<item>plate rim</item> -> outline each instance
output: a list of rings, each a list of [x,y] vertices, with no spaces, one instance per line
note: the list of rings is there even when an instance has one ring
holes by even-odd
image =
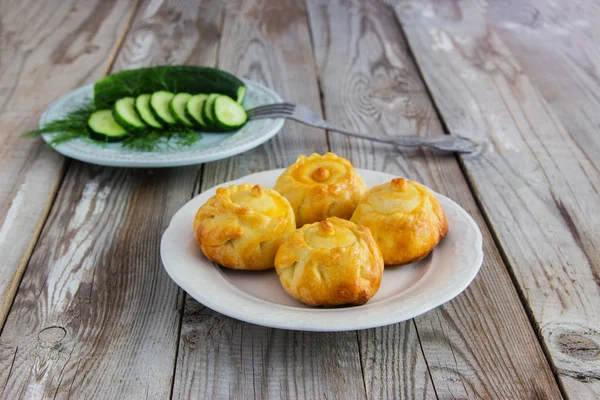
[[[183,290],[193,298],[205,306],[219,313],[245,322],[278,329],[323,332],[336,332],[366,329],[390,325],[412,319],[446,303],[465,291],[480,271],[483,261],[483,237],[477,224],[468,212],[451,199],[428,188],[436,197],[460,213],[475,235],[473,250],[476,254],[475,260],[463,279],[449,291],[426,306],[410,313],[399,319],[395,317],[378,319],[374,321],[346,323],[342,326],[334,326],[314,325],[301,321],[295,321],[294,318],[269,317],[247,314],[243,311],[231,307],[224,306],[208,297],[197,296],[187,290],[187,283],[178,276],[170,260],[165,260],[165,248],[170,231],[175,229],[174,222],[180,214],[185,212],[198,197],[209,191],[214,191],[218,187],[241,183],[250,180],[255,176],[267,173],[275,173],[280,174],[285,168],[267,170],[252,174],[233,180],[221,183],[205,190],[188,201],[175,212],[161,238],[160,249],[161,260],[164,268],[172,280]],[[315,310],[325,311],[324,316],[334,312],[344,312],[344,310],[356,310],[360,307],[322,309],[314,308],[296,308],[284,305],[271,303],[243,291],[227,281],[239,295],[238,299],[249,298],[254,302],[267,303],[279,311],[291,308],[297,313],[309,313]],[[393,174],[378,171],[356,168],[359,174],[368,174],[375,173],[389,180],[398,176]],[[190,222],[190,235],[193,233]]]
[[[41,135],[43,139],[49,147],[64,156],[84,162],[92,164],[113,167],[138,168],[160,168],[177,167],[191,165],[195,165],[227,158],[253,149],[257,147],[271,139],[281,131],[285,122],[284,118],[273,118],[271,126],[263,133],[252,140],[240,145],[232,145],[230,149],[215,155],[209,154],[192,158],[178,159],[176,153],[173,154],[173,158],[168,160],[156,160],[142,159],[136,160],[104,158],[101,156],[96,157],[78,153],[78,149],[65,143],[56,145],[50,145],[54,133],[45,133]],[[49,120],[49,113],[53,110],[67,98],[74,95],[77,92],[93,91],[94,82],[79,87],[72,90],[59,97],[50,103],[40,116],[39,121],[39,126],[41,127]],[[277,102],[281,103],[283,100],[280,95],[273,90],[255,81],[246,78],[242,79],[249,88],[254,86],[266,93]],[[134,152],[124,152],[124,154],[130,154]],[[151,152],[135,152],[142,154]]]

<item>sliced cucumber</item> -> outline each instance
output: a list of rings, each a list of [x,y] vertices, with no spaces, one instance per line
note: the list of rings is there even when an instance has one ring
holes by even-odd
[[[237,91],[237,103],[242,105],[247,89],[245,86],[240,86]]]
[[[92,113],[88,120],[88,125],[93,133],[92,138],[103,141],[118,141],[124,138],[129,132],[115,121],[112,110],[108,109],[106,110],[100,110]]]
[[[135,107],[139,115],[144,122],[149,126],[153,128],[160,129],[162,128],[162,124],[156,119],[152,112],[150,106],[151,94],[142,94],[136,98],[135,103]]]
[[[207,94],[198,94],[191,97],[188,101],[186,105],[186,112],[189,117],[202,129],[208,128],[208,125],[203,115],[203,107],[206,100],[208,96]]]
[[[160,91],[152,93],[150,101],[150,107],[155,117],[163,124],[171,125],[175,125],[177,122],[174,117],[169,110],[169,106],[170,102],[174,96],[174,93],[169,92],[165,91]]]
[[[113,117],[117,123],[129,131],[136,131],[143,130],[147,127],[138,114],[135,108],[135,98],[131,97],[127,97],[117,100],[113,108]]]
[[[215,118],[214,113],[214,103],[215,99],[221,95],[217,93],[210,93],[206,99],[203,106],[203,117],[209,129],[218,129]]]
[[[247,114],[243,107],[230,97],[225,95],[220,95],[214,100],[214,104],[213,108],[215,120],[218,126],[226,130],[234,130],[244,125],[247,120]]]
[[[195,124],[186,116],[186,104],[193,95],[186,93],[177,93],[172,99],[169,105],[170,112],[174,117],[176,121],[183,125],[188,126],[192,126]]]

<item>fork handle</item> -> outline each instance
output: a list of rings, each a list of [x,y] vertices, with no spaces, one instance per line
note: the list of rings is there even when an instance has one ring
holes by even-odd
[[[338,132],[343,134],[359,138],[398,146],[411,147],[416,147],[423,146],[444,151],[463,153],[471,153],[477,150],[478,146],[475,142],[465,137],[457,135],[446,135],[438,137],[424,137],[412,135],[391,137],[387,136],[373,136],[359,133],[343,129],[332,125],[323,120],[315,123],[311,123],[289,116],[288,117],[306,125]]]

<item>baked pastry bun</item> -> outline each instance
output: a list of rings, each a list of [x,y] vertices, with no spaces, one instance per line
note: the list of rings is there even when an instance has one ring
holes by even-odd
[[[373,187],[358,205],[351,219],[356,224],[367,226],[370,230],[382,253],[386,265],[391,264],[404,265],[426,257],[446,234],[449,229],[443,208],[429,190],[419,183],[401,178],[397,178],[388,183]]]
[[[263,270],[273,267],[276,252],[282,241],[293,233],[296,227],[294,213],[288,201],[274,190],[266,189],[259,185],[241,184],[218,188],[215,195],[199,208],[194,220],[195,237],[202,252],[211,260],[231,269],[246,270]]]
[[[294,232],[280,247],[275,258],[275,267],[285,291],[297,300],[311,306],[362,305],[375,295],[380,286],[384,265],[381,253],[368,229],[336,217],[319,222],[305,225]]]
[[[347,159],[340,157],[333,153],[327,153],[323,155],[314,153],[308,157],[302,155],[298,156],[296,162],[287,168],[278,179],[275,185],[275,189],[289,200],[295,213],[297,226],[301,227],[305,224],[320,221],[332,216],[349,219],[359,201],[367,192],[368,188]]]

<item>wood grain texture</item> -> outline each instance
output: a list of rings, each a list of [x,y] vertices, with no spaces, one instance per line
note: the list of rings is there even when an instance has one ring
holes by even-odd
[[[560,398],[560,392],[513,284],[454,156],[422,150],[404,150],[330,133],[331,150],[350,159],[355,166],[382,171],[417,180],[455,200],[473,216],[483,232],[485,261],[481,271],[467,291],[448,303],[415,319],[416,328],[409,322],[375,330],[361,331],[359,335],[369,397],[408,398],[434,396],[433,389],[439,398]],[[426,89],[412,59],[393,10],[382,2],[338,1],[309,1],[310,20],[320,81],[322,85],[324,109],[328,120],[338,125],[373,134],[438,136],[444,134]],[[402,335],[419,337],[411,343],[420,342],[432,377],[433,387],[428,386],[428,377],[423,377],[425,367],[415,355],[413,343],[406,346]]]
[[[175,398],[227,399],[268,398],[278,399],[327,398],[352,399],[365,398],[355,333],[331,333],[290,331],[263,327],[235,320],[210,310],[188,297],[186,303],[180,342],[180,351],[176,371]]]
[[[115,70],[129,69],[152,65],[163,64],[215,65],[218,43],[222,21],[223,5],[214,0],[186,1],[146,0],[138,12],[122,49],[115,63]]]
[[[567,396],[576,399],[600,398],[600,315],[597,308],[600,303],[600,266],[597,245],[600,241],[600,216],[595,210],[600,202],[599,194],[600,172],[581,149],[486,18],[487,2],[467,1],[436,7],[425,1],[405,1],[395,6],[411,47],[438,108],[451,133],[458,133],[489,142],[489,146],[482,155],[461,158],[466,172],[500,245]]]
[[[39,116],[51,101],[78,86],[99,77],[110,63],[121,34],[125,29],[131,6],[127,1],[90,1],[83,3],[71,1],[56,1],[40,2],[32,1],[10,2],[0,2],[0,145],[0,251],[0,328],[4,323],[18,286],[63,174],[64,158],[46,147],[41,140],[21,137],[23,132],[37,127]],[[56,79],[64,74],[70,79]]]
[[[354,332],[334,333],[322,333],[287,331],[261,327],[241,322],[213,312],[187,297],[184,314],[173,396],[177,398],[307,398],[363,399],[365,395],[357,338]],[[321,111],[304,4],[298,1],[287,0],[281,2],[251,1],[228,1],[220,46],[219,67],[260,82],[276,90],[285,100],[307,104],[316,110]],[[288,122],[275,138],[254,150],[226,160],[206,164],[202,175],[201,190],[250,173],[287,166],[293,162],[299,153],[324,152],[327,148],[325,132]]]
[[[182,297],[162,268],[158,251],[161,232],[166,228],[172,213],[188,199],[189,193],[177,189],[183,187],[192,188],[194,176],[174,169],[153,171],[100,168],[72,163],[48,221],[34,252],[0,339],[2,354],[14,354],[13,361],[10,356],[2,358],[3,398],[71,397],[122,398],[139,396],[164,397],[170,393]]]
[[[516,1],[490,2],[486,15],[489,22],[517,60],[524,71],[565,126],[575,142],[579,145],[581,151],[588,157],[590,164],[589,168],[600,168],[600,137],[597,133],[600,122],[600,76],[598,68],[600,64],[600,55],[597,44],[600,40],[600,25],[596,24],[600,17],[600,5],[597,1],[591,0],[571,2],[536,1]]]
[[[71,162],[55,204],[34,252],[0,339],[2,398],[36,398],[57,396],[61,398],[167,398],[171,393],[183,301],[183,294],[171,280],[162,267],[159,254],[160,238],[172,215],[190,198],[200,167],[154,170],[105,168]],[[220,26],[203,22],[204,11],[219,6],[219,2],[208,0],[199,5],[195,2],[160,3],[155,1],[142,4],[116,63],[122,69],[143,59],[145,64],[164,64],[164,49],[177,38],[183,43],[199,39],[198,30],[216,39]],[[192,60],[210,65],[216,62],[217,41],[203,43],[202,55],[192,54],[195,46],[188,45],[168,52],[177,56],[181,62]],[[140,32],[156,27],[156,34],[148,36],[160,44],[139,46]],[[164,24],[178,12],[183,29],[164,29]]]
[[[404,399],[434,399],[438,397],[431,379],[413,320],[379,328],[357,331],[360,349],[360,354],[367,395],[367,398]]]

